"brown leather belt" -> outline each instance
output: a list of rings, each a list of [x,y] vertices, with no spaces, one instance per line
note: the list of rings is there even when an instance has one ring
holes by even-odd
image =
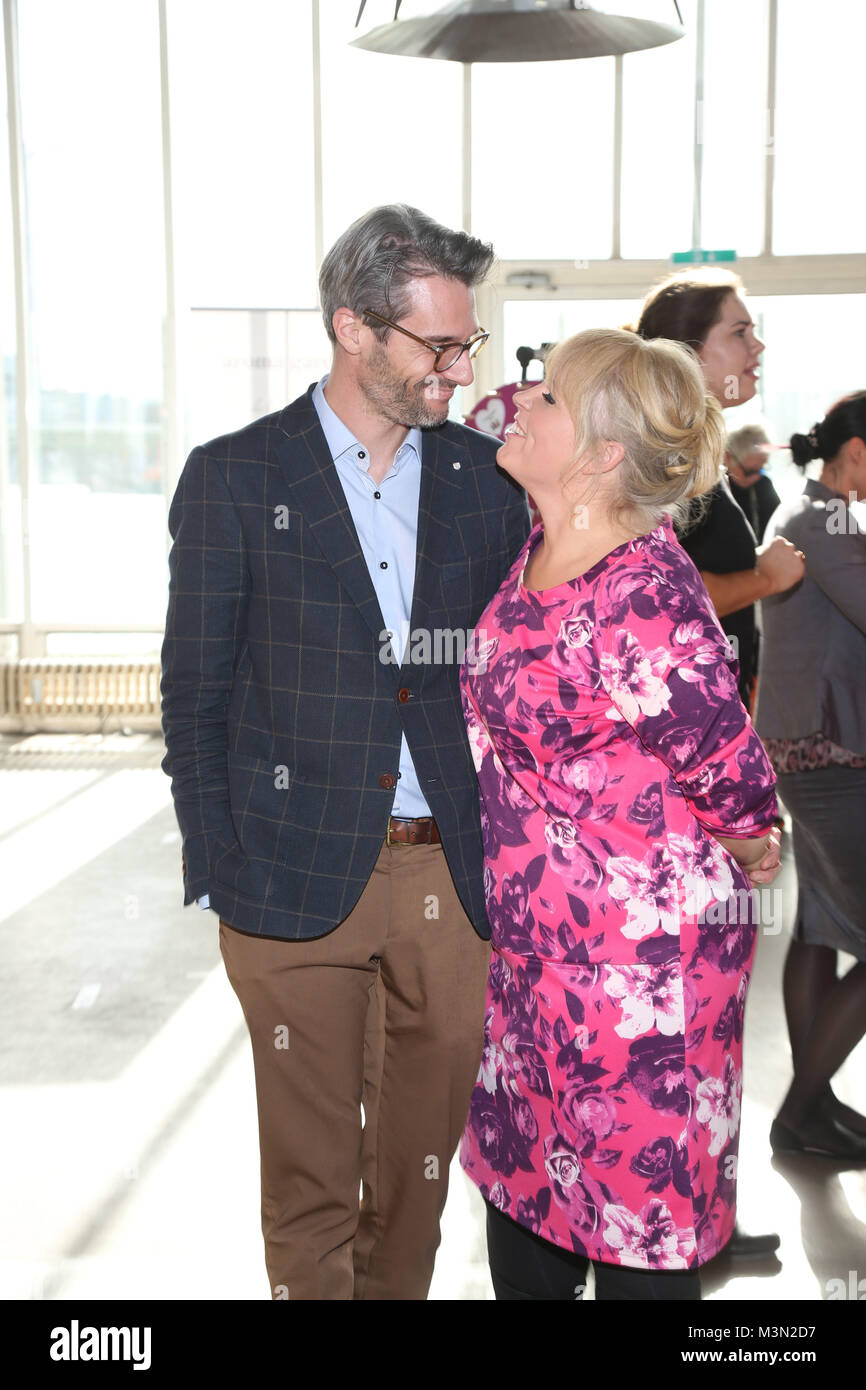
[[[386,845],[404,844],[409,845],[442,843],[439,830],[434,819],[430,817],[410,819],[404,819],[389,817],[386,833]]]

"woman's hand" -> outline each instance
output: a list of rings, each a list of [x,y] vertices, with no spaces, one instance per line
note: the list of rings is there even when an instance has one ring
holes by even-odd
[[[781,831],[778,827],[774,827],[764,838],[766,846],[765,850],[755,867],[744,866],[752,884],[764,884],[771,883],[781,870]]]
[[[768,593],[773,594],[784,592],[801,581],[805,573],[805,558],[803,552],[796,549],[791,542],[780,536],[776,536],[773,540],[758,549],[756,553],[756,571],[769,586]]]
[[[781,831],[775,825],[768,834],[755,839],[745,840],[717,836],[718,841],[737,861],[744,870],[753,885],[768,884],[774,880],[780,871],[781,863]]]

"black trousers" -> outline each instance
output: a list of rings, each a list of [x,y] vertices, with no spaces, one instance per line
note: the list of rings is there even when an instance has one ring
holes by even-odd
[[[501,1213],[496,1207],[487,1202],[488,1256],[496,1300],[582,1300],[589,1262],[587,1258],[551,1243]],[[617,1301],[700,1301],[701,1295],[698,1271],[648,1271],[594,1262],[596,1300]]]

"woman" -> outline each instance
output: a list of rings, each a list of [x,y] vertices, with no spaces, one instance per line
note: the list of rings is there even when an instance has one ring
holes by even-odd
[[[803,564],[792,546],[779,540],[759,549],[756,536],[725,481],[721,479],[707,500],[693,510],[682,531],[681,542],[700,572],[725,631],[734,640],[739,662],[739,693],[749,708],[757,670],[757,640],[754,604],[761,598],[784,591],[802,578]],[[644,303],[636,330],[644,339],[664,338],[684,343],[698,353],[707,386],[723,409],[752,400],[757,389],[759,359],[764,349],[742,296],[742,283],[735,274],[720,269],[670,277],[653,289]]]
[[[724,451],[721,415],[692,356],[672,343],[647,343],[627,331],[585,332],[559,345],[548,360],[546,380],[519,394],[517,418],[496,458],[535,498],[542,518],[479,624],[463,673],[464,709],[481,789],[486,891],[493,943],[482,1067],[472,1099],[460,1160],[488,1201],[488,1242],[498,1298],[571,1298],[592,1258],[598,1298],[700,1298],[698,1268],[724,1245],[733,1227],[743,1011],[756,930],[748,884],[772,881],[779,862],[773,773],[736,692],[735,663],[697,572],[674,537],[669,518],[718,480]]]
[[[794,461],[803,469],[813,459],[824,460],[819,480],[807,479],[802,497],[780,507],[771,519],[768,532],[784,536],[807,554],[804,583],[789,593],[763,603],[764,651],[757,724],[779,778],[779,792],[791,816],[799,892],[797,916],[784,971],[785,1006],[795,1075],[771,1130],[771,1142],[776,1153],[809,1152],[843,1160],[866,1161],[866,1117],[836,1100],[829,1081],[866,1031],[866,682],[866,538],[849,507],[849,501],[866,499],[866,391],[842,398],[807,436],[795,434],[790,441]],[[837,976],[839,950],[854,956],[856,963],[842,978]]]

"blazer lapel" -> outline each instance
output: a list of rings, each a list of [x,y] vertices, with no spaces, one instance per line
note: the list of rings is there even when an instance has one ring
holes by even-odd
[[[465,445],[444,437],[440,430],[427,430],[422,433],[422,465],[418,525],[416,571],[410,629],[427,628],[430,604],[435,587],[438,583],[440,566],[455,546],[454,517],[464,493],[464,471],[468,465],[469,451]]]
[[[277,446],[277,455],[282,472],[291,491],[292,505],[301,511],[321,550],[377,640],[385,627],[384,621],[343,489],[309,392],[307,397],[287,408],[280,417],[279,427],[284,437]]]

